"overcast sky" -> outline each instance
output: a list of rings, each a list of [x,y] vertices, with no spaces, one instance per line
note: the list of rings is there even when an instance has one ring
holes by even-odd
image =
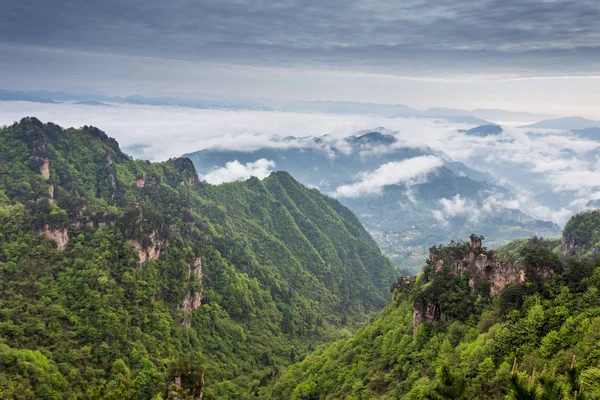
[[[344,100],[407,104],[415,107],[446,106],[469,108],[486,107],[597,117],[600,98],[600,3],[596,0],[362,0],[278,1],[250,0],[114,0],[92,1],[68,0],[0,0],[0,87],[11,89],[36,88],[59,89],[70,86],[84,86],[111,94],[203,92],[229,96],[244,96],[315,100]]]

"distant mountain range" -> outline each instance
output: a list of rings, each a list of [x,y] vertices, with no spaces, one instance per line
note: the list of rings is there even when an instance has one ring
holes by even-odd
[[[70,102],[78,102],[83,105],[99,105],[93,103],[116,103],[161,106],[174,106],[207,109],[229,109],[272,110],[302,112],[318,112],[338,114],[355,114],[410,118],[426,118],[443,119],[450,122],[477,125],[484,125],[492,122],[501,123],[505,121],[528,121],[532,122],[555,117],[551,115],[493,109],[486,109],[464,110],[438,107],[425,110],[418,110],[402,104],[388,104],[334,101],[291,101],[278,99],[258,98],[233,98],[201,93],[188,95],[184,94],[169,94],[157,93],[145,95],[133,95],[124,97],[116,96],[109,96],[96,91],[77,89],[66,89],[62,91],[33,90],[29,91],[0,90],[0,101],[27,101],[45,103]]]
[[[425,112],[430,114],[439,116],[439,117],[464,115],[468,115],[482,119],[499,122],[508,121],[536,121],[553,118],[558,116],[546,114],[540,114],[525,112],[519,112],[496,109],[484,109],[464,110],[449,108],[444,108],[436,107],[427,109]]]
[[[588,139],[600,141],[600,127],[591,127],[589,128],[579,129],[575,129],[571,130],[571,132],[583,138]]]
[[[56,102],[48,98],[44,98],[21,92],[17,92],[11,91],[0,90],[0,101],[22,101],[44,103],[54,103]]]
[[[184,155],[192,160],[201,178],[235,160],[245,165],[264,159],[274,162],[274,170],[286,170],[301,182],[331,195],[340,194],[339,188],[370,177],[375,181],[391,170],[402,175],[401,168],[411,168],[401,162],[422,157],[438,157],[440,164],[416,179],[383,186],[379,192],[350,196],[338,196],[340,201],[354,211],[382,248],[397,264],[415,270],[423,264],[430,246],[477,232],[484,235],[490,244],[497,246],[515,238],[535,235],[554,236],[561,234],[559,227],[554,223],[535,219],[518,210],[502,206],[512,196],[508,190],[495,184],[492,176],[475,170],[462,163],[453,161],[448,155],[426,148],[400,147],[395,136],[379,132],[369,132],[335,141],[328,137],[286,138],[272,147],[247,152],[218,149],[207,149]]]
[[[592,128],[596,128],[600,127],[600,121],[591,120],[581,117],[565,117],[561,118],[545,120],[528,125],[521,126],[521,128],[551,129],[562,130],[572,130]]]

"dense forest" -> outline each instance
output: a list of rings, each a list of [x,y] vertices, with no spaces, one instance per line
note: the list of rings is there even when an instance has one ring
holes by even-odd
[[[66,129],[30,117],[0,130],[0,398],[35,399],[82,398],[101,399],[505,399],[600,399],[600,210],[576,214],[565,226],[562,239],[518,239],[496,250],[486,248],[480,235],[431,248],[420,275],[400,278],[352,212],[333,199],[305,187],[283,171],[262,180],[254,179],[215,186],[199,181],[192,162],[184,158],[155,163],[133,159],[120,151],[118,143],[96,128]]]
[[[187,158],[157,163],[135,160],[120,151],[117,142],[96,128],[67,129],[27,117],[18,123],[0,129],[0,398],[39,399],[71,398],[136,399],[165,398],[265,398],[267,389],[284,367],[303,358],[309,351],[323,343],[350,336],[354,328],[389,301],[389,284],[396,279],[394,269],[353,214],[337,201],[300,185],[290,175],[280,171],[261,181],[257,179],[214,186],[198,181],[196,170]]]
[[[362,328],[351,338],[338,341],[321,349],[286,370],[272,389],[271,397],[279,399],[469,399],[600,399],[600,236],[600,211],[589,211],[575,216],[566,224],[562,240],[534,238],[512,242],[497,251],[485,249],[479,237],[472,236],[470,242],[459,241],[433,248],[421,274],[413,278],[400,278],[393,286],[394,299],[373,322]]]

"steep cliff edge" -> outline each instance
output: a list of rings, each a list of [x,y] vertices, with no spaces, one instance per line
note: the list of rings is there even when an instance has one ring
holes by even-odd
[[[584,398],[573,393],[581,387],[577,381],[585,382],[587,395],[592,399],[600,395],[600,381],[597,377],[600,358],[600,257],[587,258],[563,256],[560,250],[560,239],[522,239],[498,251],[485,249],[477,236],[468,242],[460,241],[433,248],[422,274],[415,277],[402,277],[391,287],[395,298],[375,319],[350,338],[339,341],[310,355],[304,360],[287,368],[272,389],[272,398],[284,400],[292,398],[317,399],[416,399],[437,398],[501,400],[514,397],[511,375],[517,371],[525,371],[527,385],[540,393],[547,388],[549,370],[561,383],[562,394],[537,398]],[[566,237],[575,238],[575,253],[582,238],[600,228],[599,224],[586,223],[586,228],[576,235],[566,231]],[[576,226],[575,222],[590,218],[587,213],[582,217],[576,215],[568,226]]]
[[[417,328],[422,322],[449,321],[459,319],[471,310],[475,298],[489,298],[499,294],[507,285],[524,283],[528,279],[548,280],[555,274],[555,264],[533,264],[528,268],[502,260],[495,249],[488,250],[482,245],[483,237],[471,235],[469,242],[453,242],[446,246],[432,247],[423,273],[415,300],[413,319],[413,330]],[[453,291],[461,294],[455,298],[451,298],[448,293]]]

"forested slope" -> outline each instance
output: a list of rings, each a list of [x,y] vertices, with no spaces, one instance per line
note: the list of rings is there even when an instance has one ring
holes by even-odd
[[[395,285],[394,299],[373,322],[361,329],[352,337],[327,346],[288,368],[273,387],[271,397],[279,399],[600,399],[600,257],[588,247],[579,251],[576,244],[593,245],[592,234],[600,227],[596,223],[600,210],[575,216],[566,226],[562,255],[558,241],[537,238],[512,244],[498,254],[482,246],[479,238],[472,235],[470,243],[460,241],[432,249],[428,261],[419,277],[399,279]],[[582,253],[587,257],[570,256]]]
[[[65,129],[30,118],[0,130],[0,398],[166,398],[179,390],[178,398],[259,398],[279,369],[303,356],[313,346],[348,333],[347,327],[385,304],[394,269],[352,213],[333,200],[302,186],[286,173],[277,173],[266,179],[213,186],[199,182],[193,165],[186,158],[157,163],[134,160],[121,152],[116,142],[97,128]]]

